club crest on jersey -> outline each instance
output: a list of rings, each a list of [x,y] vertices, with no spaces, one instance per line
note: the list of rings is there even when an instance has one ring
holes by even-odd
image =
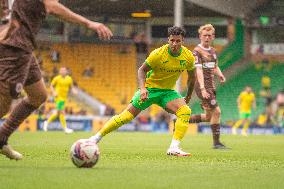
[[[187,66],[186,65],[186,60],[180,60],[180,65],[183,67]]]
[[[217,103],[215,99],[212,99],[210,103],[212,104],[210,105],[216,105],[216,103]]]
[[[23,84],[21,83],[17,83],[15,89],[16,92],[19,93],[23,90]]]

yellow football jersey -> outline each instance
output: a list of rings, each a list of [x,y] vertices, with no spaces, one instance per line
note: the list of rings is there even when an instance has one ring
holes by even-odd
[[[179,54],[175,55],[171,54],[170,49],[168,44],[167,44],[151,52],[151,53],[145,62],[151,69],[147,74],[146,82],[145,83],[145,87],[150,88],[170,89],[174,89],[176,82],[183,71],[187,70],[189,71],[195,69],[194,64],[194,57],[191,51],[186,48],[187,47],[182,46]]]
[[[67,75],[68,76],[62,77],[61,75],[57,75],[59,76],[54,77],[51,83],[52,86],[54,87],[57,94],[56,100],[66,100],[70,89],[71,86],[72,88],[73,82],[73,81],[71,77]]]
[[[240,97],[239,95],[240,99],[240,112],[243,113],[251,113],[251,109],[254,101],[255,101],[255,94],[253,93],[241,92]]]

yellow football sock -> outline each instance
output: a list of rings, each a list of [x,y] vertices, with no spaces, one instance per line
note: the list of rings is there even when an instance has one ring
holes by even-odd
[[[238,120],[233,126],[233,128],[239,128],[241,125],[243,121],[242,119]]]
[[[120,114],[112,117],[104,126],[99,132],[102,135],[100,136],[104,136],[112,131],[117,129],[121,126],[125,124],[130,122],[130,121],[134,119],[134,117],[127,109]]]
[[[65,118],[64,114],[60,114],[59,117],[60,122],[63,128],[66,129],[67,127],[66,119]]]
[[[250,124],[250,121],[246,121],[243,127],[242,132],[246,133]]]
[[[173,137],[176,140],[180,141],[184,136],[188,128],[189,124],[190,117],[191,113],[191,109],[186,105],[184,105],[179,108],[176,113],[177,119],[175,125],[175,129]]]
[[[57,119],[58,115],[56,112],[55,114],[53,114],[48,118],[47,122],[48,124],[56,119]]]

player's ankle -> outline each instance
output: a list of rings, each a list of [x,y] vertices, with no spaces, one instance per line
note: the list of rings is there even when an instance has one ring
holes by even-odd
[[[9,144],[7,142],[7,137],[2,137],[4,138],[0,138],[0,149],[2,149],[4,145],[5,145]]]
[[[94,141],[95,143],[99,143],[103,136],[98,132],[97,134],[91,137],[90,136],[90,140]]]

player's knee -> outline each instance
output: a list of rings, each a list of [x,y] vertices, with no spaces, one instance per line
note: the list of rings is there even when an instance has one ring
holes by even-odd
[[[192,110],[188,107],[190,106],[184,105],[182,106],[177,110],[176,114],[177,118],[184,122],[188,123],[190,119],[191,111]]]
[[[28,100],[30,103],[31,104],[35,107],[37,108],[41,106],[47,99],[48,95],[47,97],[47,93],[40,93],[38,96],[34,97],[29,97]]]

